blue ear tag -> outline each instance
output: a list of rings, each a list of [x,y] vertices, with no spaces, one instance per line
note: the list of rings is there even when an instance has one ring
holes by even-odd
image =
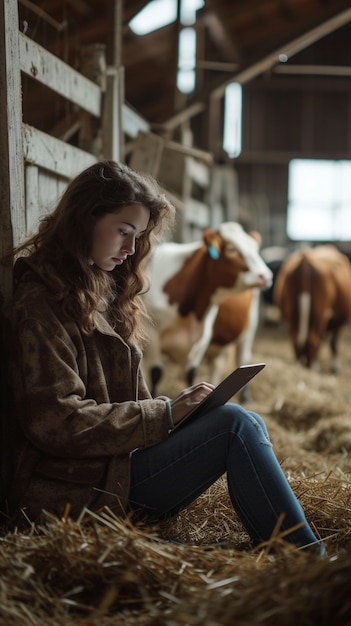
[[[219,256],[220,256],[218,251],[212,246],[208,246],[208,252],[211,258],[215,260],[218,260]]]

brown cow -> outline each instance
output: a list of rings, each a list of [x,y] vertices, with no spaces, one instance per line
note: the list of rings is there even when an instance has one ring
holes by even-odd
[[[296,357],[304,365],[311,367],[316,358],[322,339],[330,334],[330,344],[332,356],[331,371],[337,372],[339,368],[337,349],[337,341],[341,328],[349,321],[351,314],[351,265],[347,257],[339,251],[332,245],[321,245],[314,248],[298,251],[290,255],[283,264],[276,278],[274,289],[274,301],[280,309],[283,317],[287,322]]]
[[[153,396],[163,370],[162,353],[168,353],[176,361],[184,364],[186,378],[189,384],[211,341],[213,326],[221,303],[230,295],[254,289],[262,290],[270,286],[272,278],[272,273],[259,255],[260,237],[258,233],[246,233],[240,224],[233,222],[225,222],[220,225],[218,230],[206,229],[200,241],[182,244],[167,242],[158,246],[154,250],[149,267],[151,282],[150,290],[145,294],[145,303],[152,322],[148,330],[149,339],[144,352],[144,372],[150,372],[150,384]]]

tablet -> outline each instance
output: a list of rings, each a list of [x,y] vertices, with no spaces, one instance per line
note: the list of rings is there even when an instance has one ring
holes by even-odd
[[[257,364],[242,365],[235,370],[227,377],[210,393],[198,404],[180,421],[173,428],[172,433],[179,429],[187,423],[212,410],[226,403],[243,387],[256,375],[265,367],[265,363],[255,363]]]

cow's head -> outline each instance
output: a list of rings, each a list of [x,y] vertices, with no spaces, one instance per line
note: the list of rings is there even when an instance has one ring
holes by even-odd
[[[261,289],[265,289],[270,287],[272,283],[272,272],[265,263],[259,253],[259,249],[261,244],[261,238],[260,234],[254,231],[246,233],[240,224],[235,222],[223,222],[216,231],[208,229],[203,233],[203,238],[212,259],[219,259],[218,269],[220,272],[221,259],[232,262],[239,271],[235,284],[236,290],[245,289],[249,287],[257,287]]]

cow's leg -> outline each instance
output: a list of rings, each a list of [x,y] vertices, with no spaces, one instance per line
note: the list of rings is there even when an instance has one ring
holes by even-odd
[[[197,371],[197,367],[193,366],[191,366],[186,369],[186,373],[185,377],[186,379],[186,383],[188,386],[192,386],[194,383]]]
[[[248,323],[247,327],[237,340],[237,366],[250,364],[252,360],[253,345],[258,326],[260,305],[260,293],[258,289],[254,289],[249,311]],[[252,396],[247,384],[240,392],[240,400],[242,404],[246,404],[252,401]]]
[[[197,370],[201,363],[211,341],[213,325],[218,311],[218,306],[212,306],[206,315],[203,322],[203,329],[201,337],[194,343],[189,352],[187,360],[186,373],[186,379],[189,385],[194,383]]]
[[[236,362],[236,354],[235,356],[236,347],[234,342],[221,347],[218,347],[217,354],[213,355],[211,354],[209,355],[210,363],[210,377],[209,379],[212,384],[216,386],[223,380],[223,374],[229,370],[227,369],[233,370],[233,363]],[[214,348],[216,346],[211,346],[211,353]]]
[[[150,325],[147,332],[148,340],[144,350],[142,367],[144,375],[149,385],[152,396],[156,398],[157,392],[157,387],[163,375],[163,365],[159,334],[156,328]]]
[[[303,292],[298,295],[297,306],[298,314],[296,331],[293,331],[293,342],[296,358],[299,363],[309,369],[314,359],[314,351],[313,342],[315,341],[314,332],[310,330],[310,323],[312,300],[310,292]]]
[[[195,342],[190,351],[188,356],[186,370],[186,379],[188,384],[191,385],[194,383],[197,370],[211,342],[212,334],[214,324],[218,311],[218,306],[216,305],[211,306],[204,319],[203,324],[203,331],[199,340]]]
[[[247,385],[246,385],[240,390],[239,395],[240,399],[240,403],[244,405],[246,404],[250,404],[252,401],[253,400],[251,391]]]
[[[247,330],[237,339],[237,366],[248,364],[251,362],[252,356],[252,343],[255,335],[251,335]],[[239,394],[240,402],[243,404],[249,404],[252,400],[252,396],[250,390],[246,384],[240,391]]]
[[[337,343],[339,332],[339,330],[335,330],[331,335],[330,341],[331,357],[331,368],[330,368],[332,373],[337,374],[340,370],[340,366],[338,358],[337,347]]]

